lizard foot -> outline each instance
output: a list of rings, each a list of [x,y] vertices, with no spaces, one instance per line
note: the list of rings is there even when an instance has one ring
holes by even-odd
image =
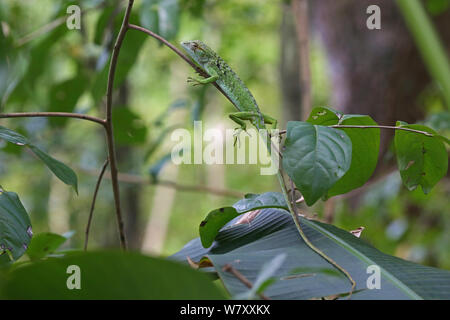
[[[201,85],[201,84],[197,79],[190,77],[188,77],[187,80],[187,82],[192,84],[194,86]]]
[[[246,128],[240,127],[239,128],[235,128],[235,131],[233,135],[234,139],[234,144],[232,145],[236,146],[236,142],[238,145],[238,149],[240,146],[240,135],[242,131],[243,131],[251,137],[251,134],[247,132]]]

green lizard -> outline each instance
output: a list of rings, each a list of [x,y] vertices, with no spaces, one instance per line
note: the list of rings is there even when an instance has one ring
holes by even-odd
[[[242,130],[246,130],[246,121],[250,121],[258,130],[266,128],[265,124],[271,124],[273,128],[276,128],[277,123],[276,119],[261,113],[255,99],[243,82],[225,61],[221,57],[205,44],[199,40],[183,41],[181,45],[189,55],[210,77],[199,79],[189,77],[187,82],[191,82],[195,85],[204,85],[215,82],[224,92],[239,111],[228,116],[239,125],[237,136]],[[311,243],[304,233],[295,210],[290,202],[284,179],[280,170],[278,170],[277,176],[286,201],[291,214],[301,237],[310,248],[343,273],[348,278],[352,285],[348,298],[350,298],[356,284],[348,272],[342,267]],[[271,152],[270,137],[267,141],[268,152]]]
[[[243,82],[224,60],[205,44],[197,40],[187,41],[181,43],[182,46],[192,59],[205,71],[211,76],[204,79],[188,78],[188,82],[192,82],[195,84],[203,85],[216,82],[231,100],[238,111],[229,115],[230,118],[239,125],[237,134],[246,130],[246,121],[250,121],[257,129],[266,129],[265,124],[271,124],[272,128],[276,128],[277,120],[260,112],[255,99]]]

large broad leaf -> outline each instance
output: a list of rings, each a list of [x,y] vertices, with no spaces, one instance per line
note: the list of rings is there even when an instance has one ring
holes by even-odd
[[[4,127],[0,126],[0,138],[20,146],[27,146],[37,157],[41,159],[54,174],[62,181],[66,184],[72,186],[77,193],[78,191],[77,177],[74,171],[63,163],[53,158],[49,155],[34,145],[25,137],[11,130]]]
[[[6,192],[0,188],[0,253],[1,261],[6,262],[8,261],[7,257],[10,255],[15,260],[21,257],[27,249],[31,239],[32,235],[31,223],[29,217],[18,196],[12,192]]]
[[[287,127],[287,133],[285,143],[285,149],[283,153],[283,167],[289,176],[295,183],[309,206],[313,205],[320,197],[324,196],[327,192],[350,168],[352,149],[351,141],[345,132],[324,126],[303,122],[289,121]]]
[[[134,253],[100,251],[98,252],[74,253],[62,258],[53,258],[28,265],[14,270],[8,277],[3,289],[3,296],[8,299],[184,299],[199,299],[203,300],[212,299],[223,299],[224,297],[205,274],[175,262],[163,259],[153,258]],[[68,289],[67,283],[73,283],[70,277],[76,275],[67,271],[69,266],[79,266],[81,289]]]
[[[446,149],[444,144],[438,136],[429,137],[422,134],[401,130],[397,130],[395,134],[395,147],[398,165],[402,179],[406,187],[410,190],[414,190],[420,184],[423,191],[426,195],[439,180],[446,175],[448,167],[448,158]],[[434,130],[422,125],[407,125],[401,122],[397,122],[397,126],[423,131],[436,134]]]
[[[287,208],[283,195],[281,193],[273,192],[269,192],[260,195],[256,194],[247,194],[244,199],[240,200],[231,207],[225,207],[211,211],[200,224],[199,229],[200,236],[203,246],[206,248],[211,246],[220,229],[226,225],[231,220],[244,213],[255,210],[266,208]]]
[[[189,257],[193,261],[199,261],[202,257],[207,256],[232,296],[246,293],[249,289],[230,272],[223,271],[223,266],[230,264],[253,284],[262,266],[281,254],[287,255],[282,266],[272,275],[278,280],[267,288],[263,294],[274,299],[308,299],[348,293],[351,287],[349,280],[340,272],[308,247],[300,237],[290,215],[285,210],[265,209],[251,224],[235,225],[220,232],[211,248],[204,249],[199,239],[193,240],[171,258],[184,261]],[[450,299],[450,271],[441,270],[412,263],[383,253],[368,244],[363,240],[354,236],[349,232],[321,222],[300,218],[300,222],[306,235],[311,242],[342,267],[346,269],[357,284],[351,299]],[[367,282],[372,274],[368,273],[368,266],[379,266],[381,280],[379,289],[368,289]]]

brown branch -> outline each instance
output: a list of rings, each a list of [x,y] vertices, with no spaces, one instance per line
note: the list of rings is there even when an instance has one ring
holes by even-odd
[[[253,288],[253,284],[243,275],[236,269],[230,264],[227,264],[221,269],[225,272],[229,272],[245,285],[247,288],[251,289]],[[258,293],[259,296],[264,300],[271,300],[270,298],[266,296],[262,293]]]
[[[309,36],[308,13],[308,0],[292,0],[292,6],[296,20],[296,25],[297,41],[299,57],[301,96],[301,105],[302,119],[306,119],[311,110],[311,80],[310,69],[309,46]]]
[[[125,250],[127,249],[127,242],[124,230],[124,224],[121,211],[120,198],[119,184],[117,176],[118,174],[116,154],[113,134],[112,111],[112,98],[114,83],[114,78],[120,49],[126,33],[128,26],[129,19],[134,0],[129,0],[124,16],[123,21],[116,40],[112,53],[108,76],[106,96],[106,124],[105,128],[108,148],[108,156],[110,164],[112,187],[114,195],[114,199],[116,212],[116,217],[120,240],[121,247]]]
[[[182,52],[176,47],[164,38],[157,34],[143,27],[132,24],[127,25],[130,29],[134,29],[143,32],[152,37],[158,40],[168,47],[184,60],[186,62],[198,73],[202,76],[207,78],[209,76],[205,71],[200,68],[190,59]],[[213,84],[234,106],[232,99],[220,87],[215,81]]]
[[[108,158],[104,163],[97,181],[92,201],[89,215],[85,233],[85,237],[84,250],[86,251],[87,249],[89,236],[90,228],[93,216],[93,212],[94,212],[97,195],[100,187],[101,182],[107,167],[109,163]]]
[[[8,113],[0,114],[0,118],[9,118],[32,117],[57,117],[74,118],[91,121],[92,122],[98,123],[104,126],[106,125],[106,121],[102,119],[95,117],[82,114],[75,113],[59,112],[24,112],[22,113]]]

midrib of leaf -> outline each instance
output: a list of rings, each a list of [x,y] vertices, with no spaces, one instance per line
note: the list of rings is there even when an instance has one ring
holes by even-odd
[[[326,236],[337,244],[345,249],[359,259],[366,263],[370,265],[375,265],[379,266],[381,272],[384,276],[401,290],[405,292],[409,296],[414,299],[419,300],[423,300],[423,298],[421,297],[400,280],[399,279],[369,258],[364,254],[343,240],[318,225],[311,222],[306,219],[302,219],[302,222],[306,224],[317,231]]]

